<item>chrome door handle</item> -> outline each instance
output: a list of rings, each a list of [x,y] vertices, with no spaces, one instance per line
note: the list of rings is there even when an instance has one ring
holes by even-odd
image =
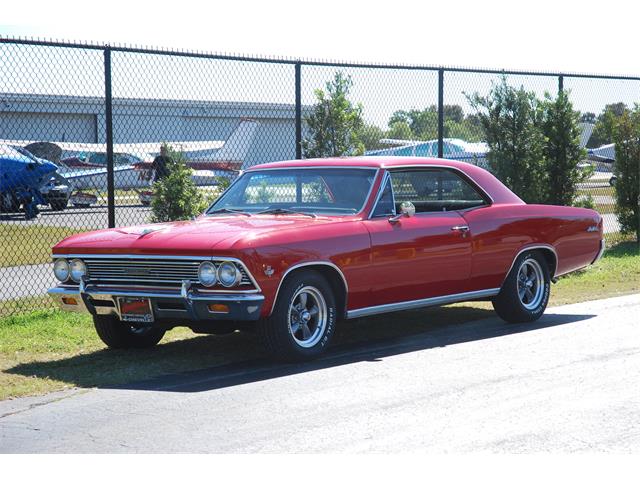
[[[462,225],[460,226],[455,226],[450,229],[453,231],[469,232],[469,227],[466,225]]]

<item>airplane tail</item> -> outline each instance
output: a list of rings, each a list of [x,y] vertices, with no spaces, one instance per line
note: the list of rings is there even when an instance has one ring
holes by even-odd
[[[580,147],[585,148],[589,140],[592,135],[595,125],[596,124],[585,122],[580,122],[579,125],[581,129]]]
[[[254,120],[244,119],[240,123],[227,139],[224,144],[215,154],[214,159],[224,162],[235,163],[242,163],[245,159],[254,137],[258,126],[258,122]]]

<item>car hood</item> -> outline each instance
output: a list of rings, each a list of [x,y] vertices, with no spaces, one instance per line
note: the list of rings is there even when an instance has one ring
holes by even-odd
[[[241,240],[244,248],[255,246],[260,239],[276,231],[293,230],[308,226],[323,224],[344,220],[339,217],[319,217],[315,218],[299,215],[255,215],[251,217],[237,215],[229,216],[201,217],[195,220],[143,225],[81,233],[67,238],[54,247],[54,253],[64,254],[69,253],[80,254],[103,253],[205,255],[209,254],[214,250],[232,250],[236,243]]]

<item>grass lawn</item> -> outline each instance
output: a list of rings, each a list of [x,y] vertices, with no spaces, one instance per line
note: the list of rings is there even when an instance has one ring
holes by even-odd
[[[31,225],[27,226],[3,224],[0,228],[0,267],[47,263],[51,261],[51,247],[66,237],[83,230],[66,227],[61,227],[38,225]]]
[[[154,349],[131,351],[114,351],[106,349],[94,332],[89,315],[63,313],[56,310],[50,310],[0,318],[0,399],[36,394],[72,387],[91,387],[122,383],[150,378],[163,374],[193,370],[262,357],[257,340],[253,335],[238,333],[225,336],[197,335],[185,328],[178,328],[168,332],[160,346]],[[334,338],[335,344],[342,345],[378,340],[386,340],[426,332],[438,327],[453,323],[461,323],[493,315],[490,302],[470,302],[462,304],[403,312],[345,322],[339,325]],[[607,251],[600,262],[584,271],[575,273],[562,278],[552,288],[551,305],[558,305],[640,292],[640,252],[636,244],[628,242],[617,245]]]

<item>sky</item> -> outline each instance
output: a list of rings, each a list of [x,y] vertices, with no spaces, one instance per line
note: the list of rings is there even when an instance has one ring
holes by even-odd
[[[611,0],[605,2],[548,0],[526,1],[479,0],[475,1],[375,1],[324,0],[315,2],[277,0],[148,2],[144,1],[81,2],[64,0],[35,2],[26,0],[3,5],[0,36],[37,38],[247,55],[359,62],[480,67],[496,69],[577,72],[640,76],[640,57],[637,53],[639,2]],[[220,68],[206,62],[157,59],[148,63],[122,54],[114,60],[114,96],[151,96],[145,93],[153,90],[153,97],[293,103],[292,66],[259,67],[234,63]],[[345,70],[353,79],[353,99],[365,104],[365,120],[383,127],[394,110],[426,107],[437,102],[437,77],[434,72]],[[31,82],[21,86],[32,92],[100,95],[103,88],[100,53],[80,60],[75,57],[30,59],[25,51],[25,69],[32,69]],[[566,78],[564,86],[570,90],[577,109],[599,113],[605,104],[621,100],[629,103],[640,100],[639,82],[600,82]],[[449,74],[445,78],[445,103],[460,104],[469,109],[464,93],[487,92],[496,75]],[[336,69],[315,67],[303,69],[303,104],[313,103],[313,91],[330,79]],[[541,95],[557,90],[557,79],[546,77],[515,77],[509,80]],[[0,61],[16,62],[20,51],[0,49]],[[5,75],[5,79],[15,91],[17,77]],[[169,82],[165,78],[185,78],[186,71],[190,82]]]
[[[107,2],[22,0],[18,2],[3,2],[0,35],[7,36],[19,35],[74,40],[133,44],[219,52],[358,61],[475,66],[511,69],[526,69],[640,75],[640,57],[637,53],[639,6],[637,1],[487,0],[409,1],[405,0],[381,1],[325,0],[313,2],[281,0],[192,1],[182,0],[178,2],[118,0]]]

